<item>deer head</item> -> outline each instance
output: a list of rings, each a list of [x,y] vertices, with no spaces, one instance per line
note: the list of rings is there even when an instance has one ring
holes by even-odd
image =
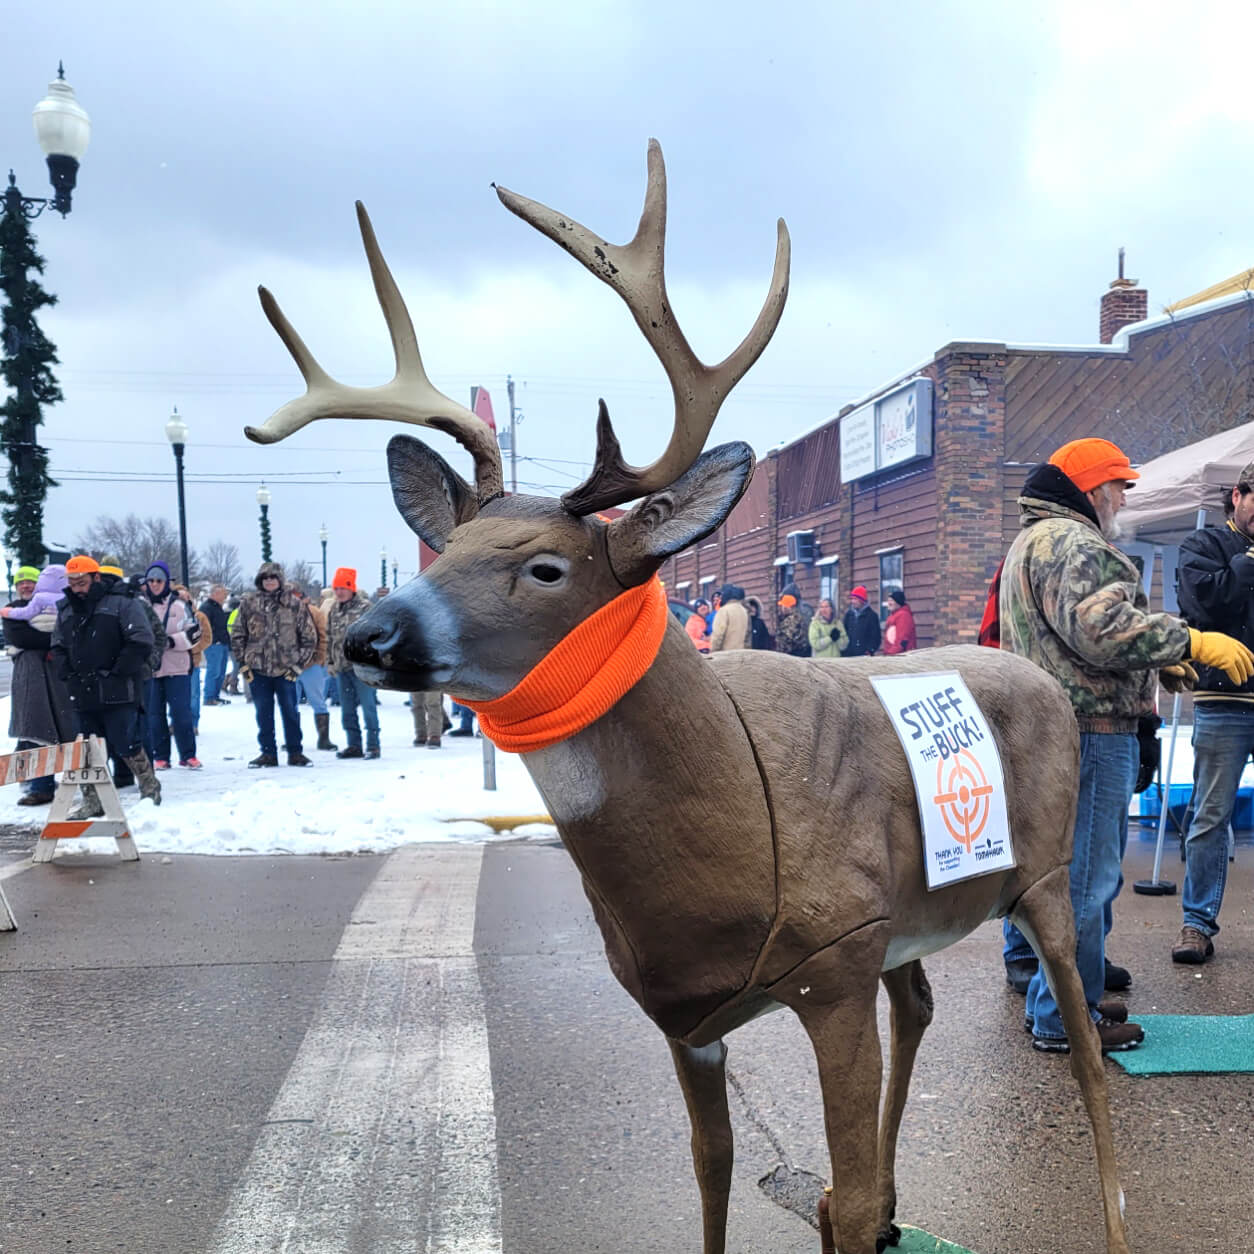
[[[497,194],[506,207],[554,240],[621,295],[667,373],[676,403],[672,436],[660,457],[648,467],[632,467],[624,461],[603,400],[599,407],[595,466],[588,480],[559,500],[503,494],[499,447],[486,423],[433,388],[423,368],[411,320],[361,204],[356,208],[374,283],[396,353],[396,375],[379,388],[346,387],[324,373],[265,288],[259,289],[263,308],[306,379],[307,392],[246,433],[253,440],[272,443],[321,418],[381,418],[437,428],[452,436],[473,454],[476,484],[467,484],[436,452],[412,437],[394,435],[387,447],[389,474],[397,509],[414,532],[443,557],[431,570],[364,616],[350,635],[349,656],[361,673],[378,686],[411,690],[440,687],[472,700],[489,700],[506,692],[572,628],[618,594],[649,579],[666,558],[714,531],[729,514],[751,477],[755,457],[747,444],[734,443],[701,452],[723,399],[768,345],[786,301],[790,248],[787,229],[780,219],[773,281],[766,301],[747,337],[721,364],[708,367],[695,356],[673,316],[664,279],[666,184],[661,148],[650,141],[646,199],[636,235],[626,246],[608,244],[566,216],[498,186]],[[609,523],[597,511],[641,498],[629,513]]]

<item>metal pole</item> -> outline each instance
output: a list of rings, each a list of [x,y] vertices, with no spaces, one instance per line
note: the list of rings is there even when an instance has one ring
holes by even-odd
[[[485,735],[483,739],[483,754],[484,790],[495,791],[497,787],[496,778],[495,749],[493,742]]]
[[[262,558],[263,562],[269,562],[271,558],[270,533],[268,519],[268,504],[261,504],[261,536]]]
[[[393,558],[392,567],[392,586],[394,590],[398,587],[398,560]]]
[[[511,376],[507,376],[507,390],[509,403],[510,421],[510,466],[511,494],[516,495],[517,491],[516,465],[517,461],[517,430],[515,400],[515,386]]]
[[[180,549],[183,586],[190,588],[184,480],[184,444],[173,444],[176,464],[180,540]]]
[[[325,589],[327,585],[327,539],[321,539],[322,559],[322,585]]]

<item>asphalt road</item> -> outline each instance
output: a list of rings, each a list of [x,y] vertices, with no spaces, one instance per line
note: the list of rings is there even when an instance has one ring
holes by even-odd
[[[372,1254],[405,1250],[436,1254],[699,1253],[699,1206],[688,1157],[688,1129],[663,1040],[613,980],[570,860],[558,846],[497,845],[485,847],[429,846],[381,858],[145,858],[136,865],[81,858],[21,870],[17,850],[0,851],[0,877],[21,929],[0,935],[0,1252]],[[1096,1254],[1104,1248],[1088,1127],[1065,1061],[1033,1053],[1021,1028],[1022,1003],[1002,985],[996,932],[989,927],[929,962],[938,1016],[923,1045],[900,1145],[898,1180],[901,1216],[983,1254]],[[1249,1075],[1131,1079],[1107,1063],[1132,1246],[1140,1252],[1248,1250],[1254,1215],[1254,1090]],[[729,1250],[816,1254],[817,1234],[763,1178],[785,1163],[807,1212],[827,1171],[815,1069],[796,1021],[776,1013],[730,1038],[737,1158]],[[1168,962],[1179,899],[1121,899],[1111,953],[1134,969],[1133,1009],[1248,1012],[1254,978],[1254,852],[1243,846],[1231,881],[1217,960],[1198,972]],[[1148,849],[1129,853],[1130,878],[1148,875]]]

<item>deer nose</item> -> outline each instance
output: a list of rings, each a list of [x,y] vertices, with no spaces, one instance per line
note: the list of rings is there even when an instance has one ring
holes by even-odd
[[[385,668],[422,664],[427,652],[416,616],[398,603],[383,601],[350,627],[346,637],[345,652],[348,660],[367,665],[381,665]]]

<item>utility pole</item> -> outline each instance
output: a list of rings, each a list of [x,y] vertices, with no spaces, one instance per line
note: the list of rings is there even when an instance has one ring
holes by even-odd
[[[517,495],[517,427],[515,401],[515,386],[511,376],[507,376],[507,390],[509,403],[510,425],[510,465],[511,495]]]

